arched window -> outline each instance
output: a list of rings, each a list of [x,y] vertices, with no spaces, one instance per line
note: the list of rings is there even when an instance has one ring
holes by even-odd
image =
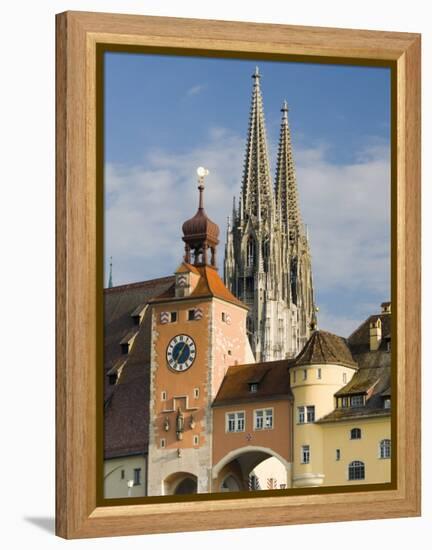
[[[255,245],[254,241],[252,237],[249,237],[247,244],[247,255],[246,262],[248,267],[252,267],[254,263],[255,249]]]
[[[350,432],[350,439],[361,439],[361,429],[357,428],[352,428]]]
[[[365,464],[361,461],[354,461],[349,464],[348,473],[348,479],[351,480],[361,480],[365,479]]]
[[[392,457],[391,456],[391,440],[389,439],[384,439],[380,441],[379,450],[379,454],[380,458],[384,459]]]

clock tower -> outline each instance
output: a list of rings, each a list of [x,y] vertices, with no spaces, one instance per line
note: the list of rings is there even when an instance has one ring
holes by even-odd
[[[199,207],[195,215],[183,224],[184,257],[175,274],[175,283],[162,295],[151,301],[152,312],[148,474],[148,496],[211,492],[212,466],[212,402],[218,391],[228,367],[237,364],[243,364],[254,361],[246,331],[247,307],[226,288],[218,273],[216,265],[216,251],[219,240],[219,227],[209,219],[204,210],[204,178],[209,172],[199,167],[198,172]]]

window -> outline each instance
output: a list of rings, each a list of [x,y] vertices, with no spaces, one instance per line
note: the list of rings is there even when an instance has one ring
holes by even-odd
[[[313,406],[307,406],[307,422],[314,422],[315,420],[315,407]]]
[[[357,408],[355,407],[360,407],[364,406],[364,396],[362,395],[356,395],[351,397],[351,407]]]
[[[224,312],[222,312],[222,321],[225,322],[226,322],[226,313]]]
[[[129,352],[129,343],[127,342],[121,344],[121,348],[122,354],[128,354]]]
[[[189,322],[191,320],[195,320],[195,310],[193,309],[189,310],[188,311],[188,318]]]
[[[390,409],[391,407],[391,400],[390,398],[386,398],[384,401],[384,408],[386,409]]]
[[[303,445],[301,448],[301,463],[304,464],[308,464],[310,461],[310,446],[308,445]]]
[[[355,439],[361,439],[361,429],[357,428],[352,428],[350,432],[350,439],[354,440]]]
[[[249,238],[247,245],[247,267],[252,267],[254,262],[254,257],[255,249],[254,242],[252,238]]]
[[[240,432],[245,430],[245,412],[233,412],[226,414],[226,432]]]
[[[120,476],[123,481],[125,478],[125,471],[123,468],[121,471],[121,476]]]
[[[172,322],[172,323],[177,321],[177,312],[170,312],[170,322]]]
[[[347,374],[345,371],[343,374],[343,383],[346,384],[347,382]]]
[[[305,368],[303,371],[303,380],[307,380],[307,371]]]
[[[322,378],[322,372],[321,368],[318,368],[317,371],[317,378],[320,379]]]
[[[296,408],[298,409],[298,423],[305,423],[305,408],[304,406]]]
[[[336,449],[336,461],[339,461],[341,458],[341,453],[340,449]]]
[[[193,440],[193,442],[194,446],[198,446],[199,444],[199,437],[198,435],[194,435]]]
[[[249,391],[252,393],[256,393],[258,390],[258,383],[254,382],[256,383],[250,383],[249,386]]]
[[[348,473],[348,479],[351,480],[360,480],[365,479],[365,466],[363,462],[359,461],[354,461],[349,464]]]
[[[315,406],[302,406],[297,408],[298,412],[298,423],[310,423],[315,421]]]
[[[194,398],[197,399],[199,398],[199,388],[194,388]]]
[[[161,394],[161,399],[162,401],[166,401],[167,397],[167,393],[166,391],[162,391]]]
[[[349,403],[349,401],[347,397],[343,397],[342,400],[342,408],[347,408]]]
[[[113,374],[108,375],[109,385],[115,385],[117,381],[117,373]]]
[[[160,441],[160,446],[161,448],[165,448],[166,446],[166,441],[163,437]]]
[[[260,410],[255,410],[255,423],[254,430],[269,429],[273,429],[273,409],[264,409]]]
[[[134,486],[142,484],[141,483],[141,468],[135,468],[134,471]]]
[[[391,440],[389,439],[385,439],[381,441],[380,440],[379,451],[379,457],[382,459],[386,459],[391,457]]]

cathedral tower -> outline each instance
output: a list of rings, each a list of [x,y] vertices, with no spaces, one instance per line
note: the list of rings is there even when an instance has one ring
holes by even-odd
[[[228,221],[224,268],[225,285],[249,307],[247,326],[252,349],[258,362],[295,356],[306,342],[310,334],[310,326],[315,317],[310,253],[308,240],[301,219],[288,119],[288,108],[285,101],[283,105],[275,184],[272,184],[259,71],[257,67],[252,77],[254,81],[243,177],[238,207],[234,204],[232,216]]]

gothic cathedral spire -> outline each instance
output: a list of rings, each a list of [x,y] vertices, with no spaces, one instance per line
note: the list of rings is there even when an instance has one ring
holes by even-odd
[[[297,187],[289,124],[288,121],[288,107],[285,99],[281,110],[282,117],[278,153],[275,183],[275,189],[277,210],[282,227],[282,231],[288,235],[291,243],[299,236],[301,228],[301,219],[299,207]]]
[[[225,283],[232,292],[249,307],[247,326],[251,347],[257,360],[264,361],[293,357],[300,351],[310,334],[310,326],[314,310],[311,265],[308,241],[304,234],[300,213],[286,103],[284,101],[276,175],[275,190],[272,184],[259,71],[257,67],[252,76],[254,80],[242,184],[238,210],[234,207],[228,224],[225,250],[224,273]]]
[[[255,72],[252,76],[254,81],[250,114],[242,187],[242,197],[243,207],[248,214],[254,216],[257,220],[268,219],[272,213],[273,197],[266,131],[262,97],[260,85],[260,74],[257,66]]]

